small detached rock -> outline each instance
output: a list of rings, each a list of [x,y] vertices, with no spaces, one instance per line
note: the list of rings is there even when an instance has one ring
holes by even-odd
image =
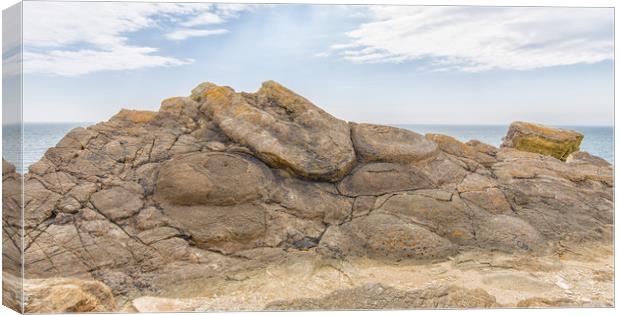
[[[514,148],[523,151],[537,153],[554,157],[563,161],[572,153],[579,150],[579,147],[584,137],[583,134],[573,131],[554,128],[532,123],[522,122],[513,122],[510,126],[507,134],[504,138],[501,147]]]

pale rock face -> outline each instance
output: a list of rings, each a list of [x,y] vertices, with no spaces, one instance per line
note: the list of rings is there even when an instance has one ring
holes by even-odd
[[[91,311],[117,309],[132,297],[148,295],[178,285],[195,286],[242,282],[280,265],[299,267],[303,258],[314,261],[306,274],[314,280],[316,272],[344,273],[344,262],[375,261],[386,266],[399,262],[444,262],[456,255],[471,253],[522,253],[536,257],[549,250],[589,242],[610,244],[613,233],[613,167],[606,162],[583,152],[572,152],[566,162],[544,154],[557,134],[538,136],[529,146],[541,147],[530,152],[505,147],[500,149],[475,141],[464,143],[446,135],[421,135],[397,128],[342,122],[278,83],[268,81],[255,93],[242,93],[210,83],[201,84],[188,96],[163,100],[160,112],[122,111],[109,121],[71,131],[23,176],[3,159],[3,227],[4,245],[5,273],[19,274],[21,184],[24,180],[24,246],[25,274],[28,279],[40,278],[52,291],[29,290],[29,306],[38,311],[72,310]],[[318,290],[325,299],[293,300],[259,304],[258,309],[328,308],[442,306],[448,307],[491,306],[494,298],[476,290],[448,288],[415,292],[390,289],[388,284],[343,292]],[[99,283],[52,280],[58,277],[94,279],[107,285],[117,300],[114,309]],[[74,297],[46,303],[63,295],[59,288],[66,288]],[[578,143],[562,132],[563,143]],[[324,267],[327,260],[340,267]],[[356,297],[345,302],[343,293]],[[279,280],[291,280],[296,271]],[[272,291],[293,289],[284,285]],[[370,297],[377,289],[386,292]],[[382,296],[391,299],[383,304]]]
[[[453,286],[433,287],[410,291],[404,291],[374,283],[350,289],[338,290],[323,298],[312,298],[273,302],[267,306],[266,310],[326,310],[349,309],[371,309],[380,310],[422,308],[485,308],[497,306],[495,298],[482,289],[469,289]]]
[[[67,278],[52,278],[43,280],[27,280],[24,284],[24,289],[26,298],[24,311],[28,313],[62,313],[77,312],[81,313],[90,312],[112,312],[116,310],[115,300],[110,289],[101,282]]]

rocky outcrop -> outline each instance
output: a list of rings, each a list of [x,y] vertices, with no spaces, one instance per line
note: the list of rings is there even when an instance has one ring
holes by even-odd
[[[108,121],[71,131],[24,175],[24,257],[26,278],[50,278],[55,277],[91,279],[108,285],[119,306],[137,296],[158,294],[175,282],[208,283],[212,281],[243,281],[246,273],[304,257],[331,262],[359,261],[438,263],[470,251],[541,254],[572,244],[588,242],[610,243],[613,229],[613,170],[609,164],[584,152],[566,152],[568,162],[546,155],[547,139],[528,142],[536,153],[506,147],[496,148],[478,141],[462,142],[450,136],[433,134],[422,135],[393,127],[350,123],[336,119],[302,97],[274,82],[266,82],[257,93],[237,93],[233,89],[205,82],[192,90],[191,96],[165,99],[158,112],[122,111]],[[493,299],[477,291],[448,288],[437,291],[399,292],[380,285],[387,295],[381,307],[493,307]],[[376,300],[362,301],[370,290],[352,291],[363,299],[344,304],[341,292],[321,301],[307,300],[274,304],[272,308],[344,308],[369,307]],[[8,163],[3,162],[3,201],[19,211],[21,178]],[[19,226],[6,210],[2,227],[6,239],[18,240]],[[3,244],[5,260],[11,248],[19,256],[19,242]]]
[[[22,185],[22,181],[23,177],[16,171],[15,167],[3,158],[2,161],[2,270],[3,274],[2,289],[2,304],[18,312],[23,312],[23,305],[22,284],[21,280],[23,268],[22,267],[22,253],[23,249],[21,240],[23,235],[22,214],[22,198],[23,194]]]
[[[288,169],[297,175],[309,179],[335,181],[345,176],[355,163],[355,153],[352,146],[349,127],[346,122],[337,119],[317,107],[304,98],[273,81],[264,82],[259,92],[252,94],[237,94],[231,88],[211,86],[204,89],[198,97],[203,103],[200,109],[210,115],[215,123],[232,139],[248,147],[260,158],[272,167]]]
[[[510,125],[507,135],[503,140],[502,147],[511,148],[515,148],[522,151],[532,152],[552,156],[558,159],[565,161],[570,154],[578,150],[584,135],[574,131],[565,130],[543,126],[538,124],[523,122],[515,122]]]

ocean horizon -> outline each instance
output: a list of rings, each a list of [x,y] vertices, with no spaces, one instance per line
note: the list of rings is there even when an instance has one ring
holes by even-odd
[[[3,158],[15,165],[17,169],[23,172],[31,165],[39,160],[49,148],[54,146],[72,129],[78,127],[87,127],[96,123],[90,122],[54,122],[50,123],[38,122],[26,122],[24,126],[23,149],[23,166],[20,160],[20,144],[14,139],[19,133],[19,124],[13,124],[3,125]],[[464,142],[474,139],[494,146],[499,147],[508,129],[509,125],[481,125],[429,124],[387,124],[392,126],[410,130],[421,134],[432,133],[446,134]],[[573,126],[552,126],[558,128],[574,130],[585,134],[581,146],[581,150],[602,158],[614,165],[614,126],[581,126],[575,125]]]

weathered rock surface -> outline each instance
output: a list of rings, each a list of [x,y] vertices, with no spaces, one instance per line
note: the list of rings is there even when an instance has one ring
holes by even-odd
[[[325,268],[343,278],[341,265],[350,261],[375,261],[386,266],[394,262],[441,263],[473,251],[537,256],[583,244],[610,244],[613,231],[613,168],[608,162],[585,153],[561,149],[567,161],[549,156],[557,147],[554,134],[528,142],[528,151],[505,147],[498,149],[478,141],[462,142],[448,135],[421,135],[398,128],[342,122],[275,82],[266,82],[257,93],[237,93],[230,88],[204,82],[193,90],[191,96],[165,99],[159,112],[122,111],[107,122],[72,130],[22,177],[9,163],[3,161],[3,258],[14,263],[2,271],[20,275],[21,180],[24,179],[24,271],[27,279],[72,278],[99,280],[111,289],[117,308],[136,297],[161,294],[174,283],[244,282],[249,275],[280,264],[295,265],[300,256],[315,260],[307,277]],[[274,302],[270,308],[382,308],[495,306],[493,297],[471,289],[397,290],[388,282],[369,287],[349,285],[350,291],[322,291],[323,298]],[[93,309],[113,302],[96,295],[81,285],[70,284],[79,299],[67,303]],[[32,291],[31,306],[58,295]],[[380,287],[385,298],[364,300]],[[345,302],[347,293],[360,298]],[[48,311],[76,306],[61,305]],[[564,139],[561,145],[577,142]],[[53,280],[45,285],[54,288]]]
[[[551,156],[564,161],[572,153],[579,150],[579,147],[583,139],[583,135],[575,131],[565,130],[543,126],[538,124],[523,122],[513,122],[510,126],[507,135],[503,140],[502,147],[513,148],[524,151],[537,153]]]
[[[269,310],[323,310],[346,309],[402,309],[415,308],[419,309],[440,308],[486,308],[497,306],[495,298],[483,290],[479,289],[469,289],[452,286],[440,287],[432,287],[411,291],[403,291],[389,287],[385,287],[380,284],[369,284],[358,288],[338,290],[324,297],[311,299],[301,299],[290,301],[281,301],[270,304],[265,308]]]
[[[438,152],[438,148],[437,144],[426,139],[421,135],[408,130],[387,126],[367,124],[361,124],[351,123],[351,137],[356,151],[362,162],[382,162],[405,163],[414,162],[434,157]]]
[[[339,258],[350,256],[365,256],[375,259],[409,259],[430,260],[444,258],[456,252],[456,246],[446,239],[440,236],[423,226],[406,221],[393,216],[381,213],[374,213],[367,216],[360,218],[339,226],[330,226],[321,240],[321,250],[330,257]]]
[[[420,168],[412,165],[407,165],[387,163],[370,163],[362,165],[354,170],[337,185],[339,191],[344,195],[354,197],[364,195],[380,195],[391,192],[431,188],[435,185]]]
[[[176,205],[232,205],[257,199],[265,195],[273,181],[273,176],[270,170],[260,162],[240,155],[215,152],[217,153],[201,153],[185,156],[180,159],[173,159],[163,164],[156,183],[155,198],[161,202],[166,202]]]
[[[264,82],[260,90],[254,94],[238,94],[228,87],[210,87],[201,92],[200,97],[204,103],[200,108],[210,115],[216,123],[229,137],[250,148],[260,158],[273,167],[287,169],[304,178],[322,180],[335,181],[343,177],[355,164],[355,153],[352,146],[349,127],[346,122],[337,119],[317,107],[304,98],[273,81]]]
[[[24,293],[26,297],[24,312],[29,313],[45,313],[94,312],[112,312],[116,310],[116,304],[111,290],[101,282],[66,278],[51,278],[40,280],[29,280],[24,283]]]

